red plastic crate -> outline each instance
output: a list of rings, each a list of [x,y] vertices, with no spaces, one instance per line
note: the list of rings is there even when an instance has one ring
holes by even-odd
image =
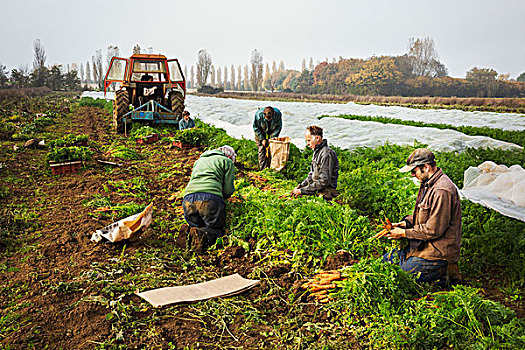
[[[78,173],[82,165],[82,161],[73,161],[75,162],[54,163],[50,163],[50,167],[52,171],[53,175],[63,175],[73,173]]]
[[[192,145],[183,143],[180,141],[173,141],[173,146],[183,149],[190,148],[194,147]]]

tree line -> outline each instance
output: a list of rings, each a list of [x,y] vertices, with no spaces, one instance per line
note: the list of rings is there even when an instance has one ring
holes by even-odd
[[[69,64],[65,66],[59,64],[55,64],[51,66],[46,66],[47,57],[45,49],[40,40],[36,39],[33,44],[33,53],[34,53],[32,70],[27,66],[22,66],[17,69],[13,69],[9,72],[4,65],[0,64],[0,89],[13,88],[48,87],[53,90],[59,91],[60,90],[80,90],[80,80],[77,71],[77,66],[74,64],[70,66]]]
[[[249,64],[244,65],[214,66],[210,52],[202,48],[197,55],[197,64],[183,67],[188,87],[202,90],[207,87],[218,90],[253,91],[277,91],[316,94],[351,95],[412,96],[475,97],[525,97],[525,72],[512,80],[508,74],[500,74],[493,69],[474,67],[467,72],[465,78],[451,78],[444,64],[440,62],[433,38],[409,38],[407,53],[400,56],[373,56],[366,59],[335,57],[330,62],[328,58],[315,64],[311,57],[308,64],[303,58],[301,70],[286,69],[283,61],[264,64],[263,53],[256,49],[252,51]],[[84,63],[46,66],[46,52],[40,40],[36,39],[33,46],[34,55],[32,70],[25,66],[8,72],[5,66],[0,64],[0,88],[18,88],[46,86],[54,90],[74,90],[91,88],[102,89],[104,77],[112,58],[121,54],[117,45],[108,45],[106,53],[106,61],[103,60],[102,50],[98,50]],[[153,53],[153,48],[142,49],[138,44],[133,47],[133,53]]]
[[[516,79],[511,79],[508,74],[498,74],[494,69],[474,67],[467,72],[465,78],[453,78],[448,75],[448,70],[440,60],[432,38],[409,38],[408,52],[400,56],[374,56],[367,59],[343,58],[328,60],[314,64],[311,57],[308,66],[303,58],[301,70],[285,69],[283,61],[277,65],[274,60],[270,70],[268,62],[263,75],[263,63],[262,54],[255,49],[252,53],[252,57],[249,65],[218,68],[213,67],[211,56],[205,49],[199,51],[195,72],[192,65],[189,76],[185,73],[190,87],[199,88],[208,84],[217,88],[243,91],[257,91],[264,90],[315,94],[405,96],[482,97],[525,97],[525,73],[520,74]]]

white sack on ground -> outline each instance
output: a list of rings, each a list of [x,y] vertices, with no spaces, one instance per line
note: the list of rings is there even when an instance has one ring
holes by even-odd
[[[464,187],[461,191],[462,195],[474,202],[495,210],[504,215],[523,221],[525,221],[525,171],[520,165],[513,165],[509,168],[504,165],[498,165],[491,161],[487,161],[476,167],[469,167],[464,174]]]
[[[135,214],[113,223],[93,233],[91,240],[95,242],[99,242],[104,238],[112,242],[116,242],[131,238],[132,234],[143,228],[145,228],[149,226],[152,220],[153,203],[150,203],[141,213]]]

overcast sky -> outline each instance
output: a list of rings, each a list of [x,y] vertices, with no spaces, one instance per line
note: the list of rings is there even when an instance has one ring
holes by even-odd
[[[367,58],[374,55],[401,55],[407,52],[408,38],[432,37],[440,59],[453,77],[464,77],[466,72],[474,66],[494,68],[500,74],[510,73],[512,79],[525,71],[525,0],[444,0],[438,1],[416,0],[270,0],[262,1],[240,0],[148,0],[144,1],[98,0],[81,1],[75,0],[0,0],[3,15],[0,24],[0,63],[12,69],[24,64],[31,66],[33,58],[33,41],[38,37],[45,48],[49,64],[85,63],[97,49],[102,49],[105,61],[107,45],[118,45],[122,56],[129,56],[135,43],[144,48],[152,47],[155,53],[161,53],[171,58],[179,58],[183,66],[195,64],[198,50],[204,48],[208,50],[216,67],[248,64],[253,48],[261,51],[266,62],[283,60],[286,68],[300,69],[303,58],[313,57],[314,62],[341,56],[345,58]]]

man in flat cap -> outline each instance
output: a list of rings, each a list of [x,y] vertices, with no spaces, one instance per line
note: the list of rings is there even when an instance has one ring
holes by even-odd
[[[407,165],[401,168],[400,172],[411,172],[411,176],[416,178],[421,182],[413,214],[405,217],[401,222],[393,224],[393,229],[386,237],[393,239],[407,238],[409,243],[408,248],[396,252],[399,258],[401,268],[405,271],[418,275],[417,280],[421,282],[444,281],[448,278],[450,283],[457,283],[460,277],[458,268],[461,234],[461,205],[457,187],[441,169],[437,167],[434,154],[426,148],[418,148],[407,158]],[[393,254],[386,254],[384,260],[391,262]]]

